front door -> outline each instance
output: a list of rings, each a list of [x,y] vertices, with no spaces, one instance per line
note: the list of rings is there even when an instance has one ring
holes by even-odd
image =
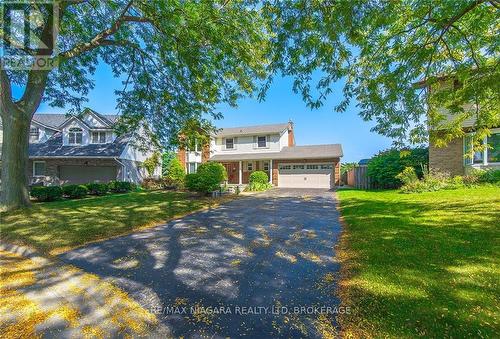
[[[228,183],[233,184],[238,184],[239,182],[239,164],[236,162],[232,162],[228,163],[223,163],[223,164],[226,169],[226,170],[228,177]]]

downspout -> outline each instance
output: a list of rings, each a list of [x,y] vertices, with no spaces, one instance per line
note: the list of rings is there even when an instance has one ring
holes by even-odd
[[[119,158],[113,158],[117,163],[121,165],[122,169],[122,181],[125,181],[125,165],[121,162],[117,159]]]

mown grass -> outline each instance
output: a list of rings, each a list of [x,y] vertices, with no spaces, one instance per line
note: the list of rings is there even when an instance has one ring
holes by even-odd
[[[130,231],[158,224],[172,218],[178,217],[214,204],[214,200],[207,198],[190,198],[186,193],[178,192],[152,191],[154,192],[136,192],[87,198],[79,200],[68,200],[33,204],[30,208],[0,213],[0,235],[2,239],[13,242],[19,242],[31,245],[45,253],[56,254],[68,249],[76,247],[89,242],[126,233]]]
[[[396,191],[369,191],[347,190],[338,192],[345,227],[338,253],[343,266],[339,292],[343,305],[351,307],[351,314],[340,316],[339,320],[344,337],[390,337],[399,338],[420,336],[431,337],[497,337],[500,329],[500,187],[485,187],[472,189],[465,189],[414,194],[402,194]]]

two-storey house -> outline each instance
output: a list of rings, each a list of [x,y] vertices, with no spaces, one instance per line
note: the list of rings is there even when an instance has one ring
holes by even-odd
[[[65,114],[35,114],[31,122],[29,140],[29,161],[28,172],[29,184],[43,183],[44,185],[74,183],[103,182],[114,180],[121,180],[139,183],[144,177],[150,176],[140,164],[153,154],[153,150],[141,151],[135,146],[133,134],[117,136],[113,129],[118,117],[117,115],[103,115],[86,108],[81,116],[69,116]],[[154,175],[161,175],[161,166],[157,166]]]
[[[500,169],[500,116],[497,117],[498,124],[491,129],[491,134],[483,139],[483,145],[482,149],[473,150],[473,145],[472,138],[475,132],[476,119],[474,114],[470,114],[470,117],[461,120],[461,125],[464,136],[453,139],[444,147],[437,147],[434,143],[430,142],[429,147],[429,165],[430,169],[446,173],[452,175],[464,175],[468,173],[470,169]],[[439,108],[439,111],[442,115],[442,121],[435,125],[431,126],[429,132],[438,134],[447,129],[457,118],[444,108]],[[460,84],[452,77],[444,77],[436,84],[432,86],[429,90],[438,91],[442,89],[456,88]],[[474,104],[468,104],[463,107],[466,112],[474,112],[476,108]],[[416,84],[420,87],[426,86],[430,87],[425,80]]]
[[[181,148],[178,152],[178,156],[187,173],[194,173],[201,162],[214,161],[222,163],[227,171],[229,184],[247,184],[251,172],[258,170],[265,171],[268,175],[272,184],[281,187],[308,188],[332,188],[340,183],[340,159],[343,155],[341,144],[296,146],[292,122],[278,124],[227,128],[221,129],[215,134],[211,136],[210,144],[202,148],[197,145],[193,149],[187,150]]]

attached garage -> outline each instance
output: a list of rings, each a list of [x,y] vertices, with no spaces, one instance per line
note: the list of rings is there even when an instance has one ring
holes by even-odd
[[[117,166],[88,166],[68,165],[59,166],[59,177],[62,182],[67,183],[76,184],[80,184],[92,182],[108,182],[112,180],[116,180],[117,176]]]
[[[329,189],[333,187],[335,182],[334,177],[333,164],[329,163],[280,163],[278,166],[279,173],[278,174],[278,186],[288,188],[324,188]]]

